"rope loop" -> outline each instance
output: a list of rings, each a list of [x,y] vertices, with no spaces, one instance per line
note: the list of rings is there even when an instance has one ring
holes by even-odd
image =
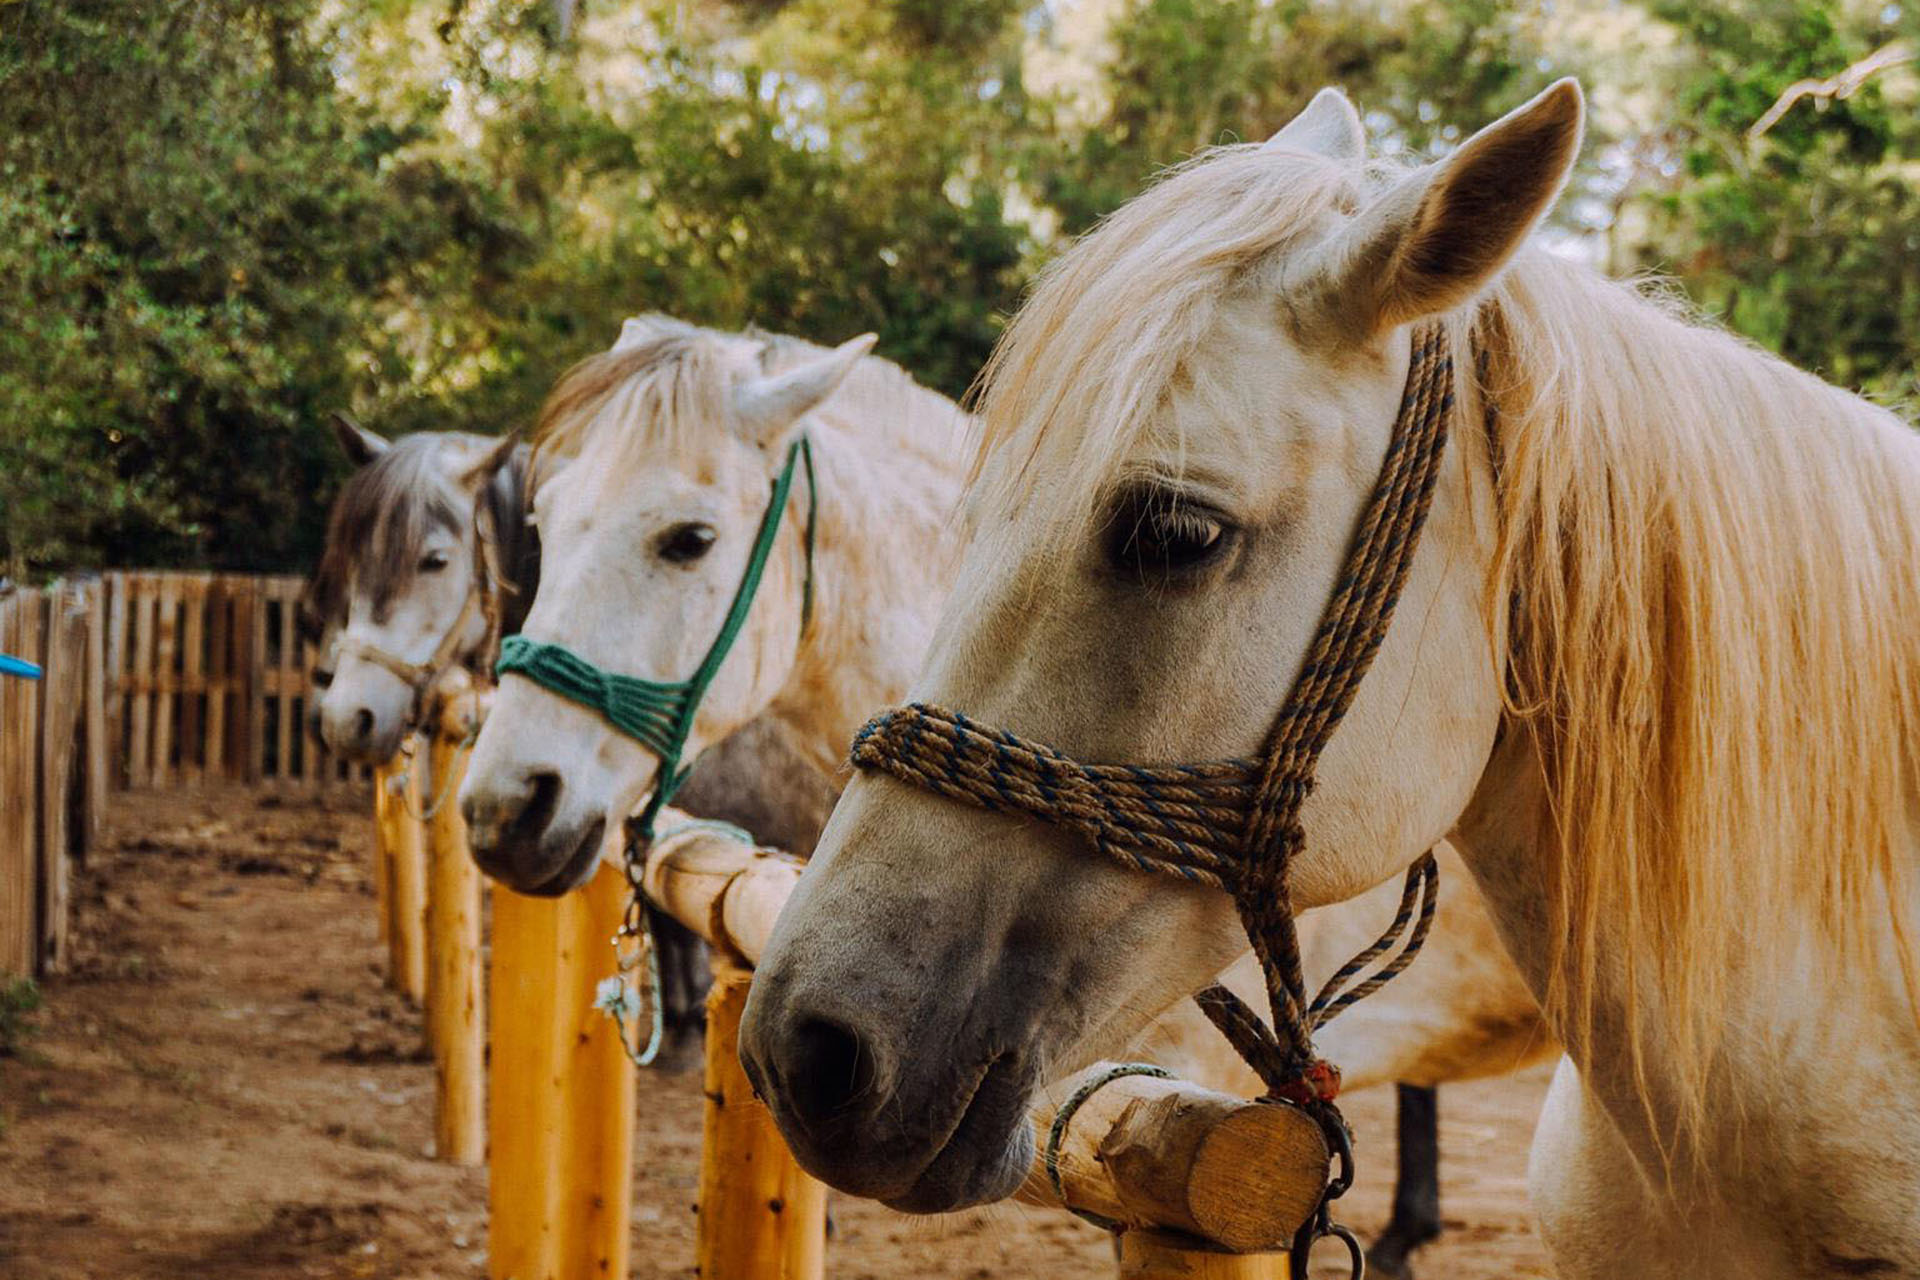
[[[1043,1163],[1050,1184],[1062,1207],[1084,1221],[1109,1232],[1124,1231],[1124,1224],[1096,1213],[1068,1204],[1059,1165],[1060,1149],[1073,1116],[1098,1091],[1114,1081],[1131,1076],[1171,1079],[1173,1074],[1157,1065],[1137,1062],[1117,1064],[1079,1086],[1056,1112],[1050,1125],[1043,1153]]]

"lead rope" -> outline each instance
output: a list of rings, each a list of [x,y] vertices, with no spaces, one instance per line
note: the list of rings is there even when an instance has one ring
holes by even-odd
[[[1313,1242],[1330,1234],[1345,1243],[1359,1277],[1365,1262],[1352,1234],[1331,1220],[1331,1205],[1352,1183],[1351,1136],[1336,1106],[1339,1071],[1313,1053],[1312,1031],[1404,970],[1425,940],[1437,895],[1437,868],[1429,851],[1409,869],[1399,911],[1388,931],[1308,1001],[1288,880],[1292,863],[1304,841],[1299,812],[1313,788],[1314,768],[1384,639],[1428,513],[1453,406],[1453,369],[1442,327],[1429,323],[1414,334],[1406,387],[1377,480],[1303,666],[1258,758],[1174,765],[1089,764],[941,707],[914,703],[880,714],[856,736],[851,763],[989,810],[1016,811],[1080,832],[1098,852],[1125,866],[1230,892],[1262,970],[1272,1025],[1217,983],[1197,997],[1200,1006],[1262,1079],[1263,1101],[1299,1106],[1318,1122],[1338,1163],[1318,1207],[1293,1242],[1292,1272],[1304,1278]],[[1358,976],[1404,937],[1402,950],[1370,977]]]

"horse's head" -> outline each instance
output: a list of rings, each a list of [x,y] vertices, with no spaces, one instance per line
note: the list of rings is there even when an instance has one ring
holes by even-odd
[[[1473,393],[1465,305],[1493,280],[1551,204],[1571,167],[1582,125],[1580,92],[1568,81],[1471,139],[1449,159],[1380,188],[1367,179],[1356,111],[1330,90],[1264,146],[1232,148],[1188,166],[1118,213],[1056,264],[1012,326],[990,370],[985,451],[969,505],[972,540],[915,695],[1091,762],[1197,762],[1259,755],[1301,669],[1380,469],[1408,380],[1414,324],[1444,321],[1465,397]],[[1227,895],[1120,868],[1056,826],[970,807],[876,774],[860,774],[845,794],[759,968],[742,1035],[743,1059],[802,1163],[834,1185],[911,1210],[938,1211],[1011,1193],[1029,1167],[1028,1095],[1036,1084],[1119,1047],[1162,1010],[1201,987],[1246,945]],[[1449,831],[1470,798],[1494,740],[1503,702],[1487,600],[1495,537],[1486,439],[1464,424],[1463,404],[1395,624],[1320,766],[1290,884],[1301,908],[1350,897],[1408,865]]]
[[[542,580],[520,633],[526,643],[558,646],[604,673],[663,683],[688,680],[712,651],[752,556],[774,483],[811,411],[833,393],[873,341],[863,337],[830,352],[786,340],[721,334],[655,316],[628,321],[618,344],[565,374],[542,413],[532,506],[542,545]],[[500,683],[460,793],[475,856],[486,871],[522,892],[560,894],[590,874],[607,824],[621,821],[655,786],[660,756],[594,710],[510,670]],[[795,670],[807,576],[804,535],[813,494],[804,474],[795,477],[758,591],[737,637],[700,700],[681,758],[687,762],[764,711]]]
[[[460,434],[415,433],[391,443],[340,418],[335,423],[344,448],[358,466],[334,503],[322,563],[308,592],[317,624],[329,636],[321,665],[330,673],[316,704],[319,731],[328,747],[351,758],[377,764],[391,757],[417,714],[425,684],[443,668],[475,651],[486,640],[487,618],[477,599],[482,562],[476,531],[477,494],[491,482],[512,451],[514,442]]]

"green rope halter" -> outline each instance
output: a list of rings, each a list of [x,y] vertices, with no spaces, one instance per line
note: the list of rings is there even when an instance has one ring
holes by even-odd
[[[776,479],[739,587],[713,644],[691,678],[669,683],[616,674],[597,666],[564,647],[516,635],[503,639],[495,675],[519,674],[546,689],[601,714],[611,725],[660,756],[659,775],[651,797],[634,823],[641,843],[652,840],[655,819],[692,771],[681,758],[701,701],[743,628],[768,564],[798,468],[805,468],[809,505],[803,537],[805,567],[801,631],[804,638],[811,620],[817,491],[809,442],[803,434],[789,447],[783,468]]]

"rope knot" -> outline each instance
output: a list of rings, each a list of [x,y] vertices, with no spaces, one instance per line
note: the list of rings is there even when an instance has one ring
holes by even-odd
[[[1338,1097],[1341,1085],[1341,1073],[1336,1065],[1324,1059],[1315,1058],[1292,1079],[1270,1088],[1265,1100],[1284,1101],[1305,1107],[1320,1103],[1331,1103]]]

